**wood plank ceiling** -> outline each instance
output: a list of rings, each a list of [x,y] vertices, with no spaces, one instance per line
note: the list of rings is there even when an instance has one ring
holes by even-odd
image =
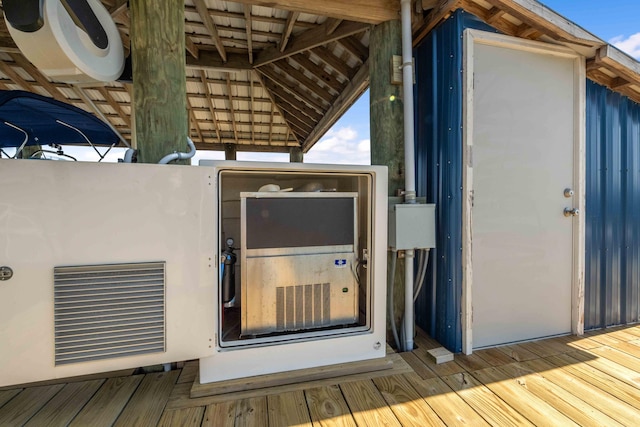
[[[371,25],[398,17],[399,0],[242,0],[232,1],[210,0],[185,0],[185,26],[187,93],[191,136],[199,149],[223,150],[231,144],[239,151],[263,151],[288,152],[291,147],[300,147],[307,152],[367,88],[369,79],[369,34]],[[587,58],[587,77],[640,102],[640,64],[591,34],[534,0],[412,0],[414,42],[418,43],[432,29],[459,7],[475,15],[505,34],[570,46]],[[17,49],[8,32],[4,20],[0,20],[0,90],[20,89],[34,92],[68,102],[104,117],[126,138],[130,140],[132,85],[117,83],[77,87],[53,81],[40,73]],[[118,26],[128,55],[130,18],[127,0],[101,0]]]

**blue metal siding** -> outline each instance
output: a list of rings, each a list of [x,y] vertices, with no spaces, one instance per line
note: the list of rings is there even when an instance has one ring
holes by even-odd
[[[470,28],[495,31],[471,14],[458,10],[424,39],[416,49],[416,168],[417,190],[419,196],[426,196],[429,203],[436,203],[436,248],[431,253],[426,282],[416,304],[416,323],[452,352],[461,352],[462,340],[461,317],[462,270],[462,110],[463,101],[462,66],[463,50],[462,37],[464,29]]]
[[[640,105],[623,96],[588,80],[586,94],[586,176],[586,260],[585,295],[585,328],[590,329],[639,321],[640,293]]]

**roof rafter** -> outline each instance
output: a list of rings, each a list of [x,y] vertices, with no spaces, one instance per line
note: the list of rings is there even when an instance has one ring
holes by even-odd
[[[370,27],[366,24],[345,21],[329,36],[326,35],[326,23],[317,27],[312,30],[308,30],[301,34],[282,52],[277,48],[266,49],[257,56],[255,63],[256,66],[261,66],[325,44],[334,41],[359,33]]]
[[[219,35],[217,28],[210,14],[206,5],[205,0],[193,0],[194,4],[218,51],[223,61],[223,62],[227,62],[227,54]]]
[[[285,24],[280,42],[280,46],[279,48],[280,52],[284,52],[291,35],[292,31],[297,20],[301,12],[289,12],[286,23]]]
[[[252,5],[244,5],[245,28],[247,39],[247,45],[249,61],[250,64],[253,64],[254,57],[253,52],[252,19],[251,13]]]
[[[281,75],[274,70],[271,66],[258,68],[258,71],[264,75],[270,80],[289,92],[295,97],[310,107],[321,113],[325,110],[323,103],[306,92],[301,90],[293,83],[287,81],[286,77]]]

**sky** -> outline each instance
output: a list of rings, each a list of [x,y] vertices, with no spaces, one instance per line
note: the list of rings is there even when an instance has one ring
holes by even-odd
[[[598,37],[614,45],[640,61],[640,0],[541,0],[543,4],[577,24]],[[368,90],[340,119],[312,149],[304,155],[304,163],[329,163],[370,164],[369,98]],[[254,160],[287,162],[289,158],[288,154],[274,153],[251,153],[237,152],[237,160]],[[197,164],[198,159],[204,158],[213,159],[223,159],[225,155],[221,152],[202,151],[196,154],[193,164]],[[96,161],[96,156],[88,148],[74,154],[81,160]],[[115,162],[118,157],[122,157],[122,150],[116,150],[107,159]]]

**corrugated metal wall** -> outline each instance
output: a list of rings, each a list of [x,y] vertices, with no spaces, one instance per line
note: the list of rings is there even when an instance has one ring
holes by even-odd
[[[427,36],[415,50],[416,66],[416,172],[418,196],[426,196],[428,203],[436,203],[436,248],[431,253],[426,283],[416,303],[416,321],[418,325],[451,351],[461,352],[462,340],[461,330],[462,256],[462,151],[462,35],[465,28],[473,28],[488,31],[495,31],[471,14],[459,10]]]
[[[591,329],[639,321],[640,293],[640,105],[619,94],[587,80],[586,101],[586,140],[587,156],[586,173],[587,177],[586,200],[586,278],[585,301],[585,328]]]
[[[458,10],[421,42],[415,51],[416,63],[416,126],[417,188],[419,196],[426,196],[429,203],[436,203],[437,248],[432,251],[426,283],[416,303],[416,323],[451,351],[461,352],[462,239],[461,235],[462,171],[462,35],[466,28],[497,32],[471,14]],[[586,272],[585,327],[590,329],[639,321],[640,309],[640,104],[587,80],[586,119],[587,156],[586,221]]]

